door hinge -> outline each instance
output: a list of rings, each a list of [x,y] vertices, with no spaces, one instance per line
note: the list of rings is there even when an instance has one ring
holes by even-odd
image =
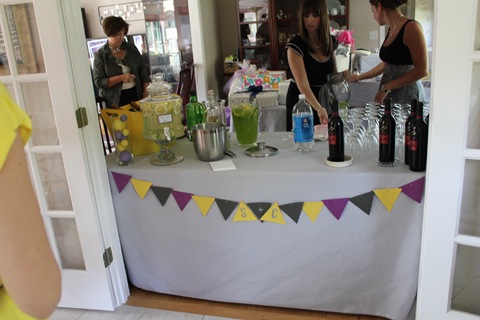
[[[105,267],[106,269],[113,261],[113,255],[111,247],[110,247],[106,249],[105,250],[103,254],[103,258]]]
[[[88,125],[88,122],[87,111],[85,107],[80,107],[75,111],[76,115],[77,124],[78,128],[82,128]]]

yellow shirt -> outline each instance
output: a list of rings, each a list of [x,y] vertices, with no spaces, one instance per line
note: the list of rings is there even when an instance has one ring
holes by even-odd
[[[21,110],[11,98],[5,86],[0,81],[0,170],[1,170],[5,162],[8,153],[16,137],[19,132],[25,144],[28,140],[31,133],[31,121],[27,114],[22,109]],[[22,312],[15,304],[3,286],[0,278],[0,319],[11,320],[35,320],[31,317]]]
[[[4,85],[0,82],[0,170],[2,168],[8,153],[16,137],[18,130],[25,144],[28,140],[32,129],[31,121],[27,114],[22,109],[21,110],[11,98],[7,90]]]

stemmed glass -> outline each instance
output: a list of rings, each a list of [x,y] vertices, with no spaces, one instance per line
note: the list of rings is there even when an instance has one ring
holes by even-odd
[[[393,107],[392,114],[395,119],[396,123],[396,146],[395,153],[397,158],[402,159],[404,158],[404,154],[405,150],[404,146],[405,144],[405,123],[410,113],[410,104],[394,104]]]
[[[366,122],[366,132],[364,138],[364,149],[363,156],[374,156],[378,150],[378,124],[380,119],[382,115],[382,110],[380,105],[373,103],[367,103],[365,106],[365,110],[364,119]]]
[[[364,115],[364,108],[350,108],[347,112],[346,120],[348,133],[346,131],[346,146],[351,155],[355,157],[359,156],[362,152],[365,130],[362,124],[363,119]]]

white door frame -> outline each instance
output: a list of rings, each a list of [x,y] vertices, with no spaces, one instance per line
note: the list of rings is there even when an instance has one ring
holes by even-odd
[[[480,319],[480,317],[457,311],[450,310],[457,243],[480,247],[480,238],[458,235],[458,228],[462,199],[465,163],[466,159],[480,160],[480,150],[468,150],[466,146],[472,77],[473,63],[480,62],[480,53],[474,49],[477,15],[478,0],[467,0],[457,1],[442,0],[434,2],[434,22],[432,92],[429,135],[429,141],[424,218],[416,318],[420,320],[427,319],[443,320],[460,319]],[[461,21],[461,27],[454,26],[453,21]]]

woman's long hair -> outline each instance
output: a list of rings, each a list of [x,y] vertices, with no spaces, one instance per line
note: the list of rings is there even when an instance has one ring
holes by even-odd
[[[298,19],[300,34],[301,38],[306,42],[308,46],[310,51],[314,51],[313,43],[309,36],[308,32],[305,27],[303,23],[303,16],[312,13],[317,13],[320,17],[320,25],[318,31],[318,40],[320,41],[322,53],[326,56],[330,56],[334,49],[334,45],[331,37],[330,30],[330,24],[329,20],[328,9],[325,0],[301,0],[299,9],[298,14]]]
[[[407,0],[369,0],[370,4],[376,7],[379,3],[382,4],[383,7],[391,9],[395,9],[407,3],[409,1]]]

